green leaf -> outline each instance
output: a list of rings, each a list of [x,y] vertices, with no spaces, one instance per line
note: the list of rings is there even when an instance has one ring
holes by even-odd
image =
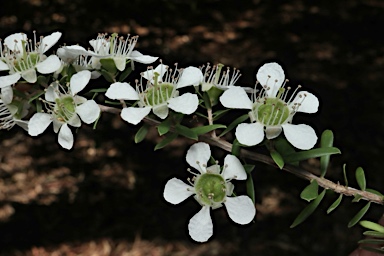
[[[363,197],[359,194],[355,194],[354,197],[355,198],[351,201],[354,202],[359,202],[362,198]]]
[[[213,118],[213,121],[215,121],[219,119],[223,116],[232,109],[223,109],[225,110],[220,110],[216,111],[212,114]]]
[[[330,130],[325,130],[322,134],[320,143],[320,147],[322,148],[331,147],[333,146],[334,136],[332,131]],[[330,159],[330,155],[324,155],[326,156],[321,156],[320,161],[321,178],[322,177],[324,177],[328,168],[329,163]]]
[[[166,137],[156,145],[154,149],[155,151],[159,149],[163,148],[173,141],[173,140],[177,138],[178,134],[174,133],[170,133],[164,136]]]
[[[318,206],[322,200],[325,194],[326,190],[324,189],[322,193],[314,200],[305,207],[296,218],[290,227],[291,228],[295,227],[300,224],[308,218],[315,210]]]
[[[249,118],[248,114],[244,114],[246,115],[243,115],[237,118],[229,125],[228,126],[218,137],[221,137],[236,127],[236,126]]]
[[[359,222],[360,225],[368,229],[382,233],[384,236],[384,227],[381,225],[377,223],[365,220],[363,220]]]
[[[334,210],[338,207],[342,200],[343,196],[343,194],[340,194],[338,198],[327,210],[327,214],[331,213]]]
[[[296,152],[294,148],[284,137],[280,136],[277,139],[273,140],[275,149],[284,157],[288,155],[292,154]]]
[[[365,215],[369,208],[371,204],[371,202],[369,202],[354,216],[348,224],[348,228],[352,227],[353,226],[360,221],[361,218]]]
[[[45,94],[45,91],[39,91],[38,93],[34,95],[29,99],[28,103],[30,103],[34,100],[38,98],[42,95]]]
[[[134,139],[135,143],[139,143],[139,142],[143,141],[147,134],[149,130],[150,126],[151,125],[146,124],[142,124],[144,125],[136,132]]]
[[[191,128],[191,130],[195,132],[198,135],[206,134],[207,133],[214,130],[219,129],[224,129],[227,127],[224,125],[218,124],[214,124],[212,125],[202,126]]]
[[[384,244],[384,240],[382,239],[361,239],[363,240],[359,240],[358,243],[363,244],[361,243],[366,244]]]
[[[249,173],[251,172],[247,172],[246,188],[248,196],[252,199],[252,200],[255,205],[255,192],[253,179],[251,174]]]
[[[318,197],[318,184],[316,180],[312,180],[310,184],[306,187],[304,189],[299,196],[303,199],[309,202]]]
[[[209,96],[205,91],[203,94],[203,98],[205,105],[206,109],[212,109],[211,102]]]
[[[356,170],[355,175],[357,182],[359,186],[362,191],[365,191],[366,187],[366,181],[364,172],[363,168],[359,167]]]
[[[384,195],[378,191],[373,189],[368,189],[368,187],[365,191],[375,194],[379,196],[384,197]]]
[[[231,151],[232,155],[236,156],[237,158],[240,155],[241,145],[236,138],[233,142]]]
[[[185,126],[178,124],[175,127],[176,132],[181,135],[188,138],[195,140],[198,140],[198,135],[191,129]]]
[[[96,89],[93,89],[88,92],[92,93],[102,93],[107,91],[109,89],[105,88],[100,88]]]
[[[36,112],[38,113],[42,112],[42,105],[41,101],[37,100],[35,101],[36,105]]]
[[[274,150],[271,150],[270,153],[271,156],[274,161],[280,169],[283,169],[284,165],[284,160],[283,158],[278,151]]]
[[[167,118],[157,126],[157,129],[160,136],[161,136],[169,132],[171,125],[171,118],[169,117]]]
[[[378,248],[372,247],[362,246],[361,248],[367,251],[378,253],[383,254],[384,252],[384,248]]]
[[[250,174],[254,169],[255,167],[255,165],[245,164],[244,166],[243,164],[244,170],[245,168],[246,173]]]
[[[345,184],[345,186],[348,186],[348,182],[346,172],[346,164],[344,164],[343,167],[343,173]]]
[[[111,73],[103,69],[101,69],[100,72],[107,81],[108,82],[113,83],[115,82],[115,78],[114,73]]]
[[[118,71],[114,61],[112,58],[106,58],[104,59],[100,59],[100,62],[104,70],[105,69],[108,73],[112,74],[116,74]]]
[[[305,151],[297,152],[284,157],[285,161],[286,162],[291,163],[300,161],[305,160],[311,158],[315,158],[328,155],[335,154],[339,154],[341,153],[339,149],[334,147],[329,147],[325,148],[318,148]]]
[[[384,233],[379,232],[375,231],[366,231],[362,234],[366,236],[381,238],[384,238]]]
[[[132,71],[132,70],[131,66],[129,66],[127,65],[126,67],[124,71],[120,74],[119,79],[120,82],[124,81],[129,75]],[[126,63],[128,64],[130,62]]]

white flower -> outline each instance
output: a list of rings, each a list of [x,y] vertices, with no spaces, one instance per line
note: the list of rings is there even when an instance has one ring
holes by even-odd
[[[253,146],[263,141],[264,137],[264,127],[267,139],[273,139],[280,135],[282,129],[285,136],[290,143],[297,148],[304,150],[310,149],[317,143],[317,136],[313,128],[304,124],[295,125],[291,124],[292,118],[297,112],[314,113],[318,111],[319,102],[316,96],[306,91],[301,91],[294,97],[296,90],[288,100],[287,97],[290,87],[285,90],[285,77],[284,72],[280,65],[276,63],[267,63],[258,70],[257,77],[258,82],[264,87],[259,94],[253,93],[251,99],[242,88],[237,87],[231,88],[224,92],[220,99],[221,104],[227,108],[246,109],[250,109],[249,115],[252,123],[249,124],[245,123],[239,124],[236,130],[236,138],[242,145]]]
[[[48,113],[35,113],[29,121],[28,131],[31,136],[36,136],[40,134],[53,122],[53,126],[55,133],[58,133],[58,142],[63,148],[70,149],[73,145],[73,135],[68,125],[76,127],[80,127],[82,121],[88,124],[93,123],[100,116],[100,108],[94,100],[89,100],[76,94],[85,88],[89,81],[92,73],[86,69],[72,76],[70,81],[69,90],[67,91],[56,82],[47,88],[45,95],[45,101]]]
[[[9,90],[13,91],[10,86],[1,89],[2,94],[0,94],[0,130],[5,129],[9,130],[15,125],[21,126],[24,130],[28,131],[28,121],[20,119],[25,117],[28,113],[29,104],[24,101],[15,100],[12,102],[13,95],[10,101],[8,96],[10,95]]]
[[[142,78],[147,80],[145,88],[141,83],[136,85],[136,90],[127,83],[115,82],[109,87],[105,95],[110,99],[127,100],[138,100],[139,107],[132,107],[124,108],[121,113],[122,119],[132,124],[137,124],[152,111],[156,115],[163,120],[168,116],[169,108],[177,112],[189,115],[196,111],[198,104],[198,98],[196,94],[186,93],[180,96],[177,89],[191,85],[199,84],[202,79],[202,74],[201,70],[195,67],[188,67],[184,69],[168,69],[168,66],[161,64],[155,68],[142,73]]]
[[[212,221],[210,215],[210,208],[215,209],[220,207],[224,204],[228,212],[230,218],[235,222],[242,225],[250,223],[254,218],[256,211],[255,207],[251,199],[247,196],[242,196],[230,197],[235,186],[229,181],[233,179],[240,180],[245,180],[247,177],[245,170],[238,158],[232,155],[227,155],[224,160],[224,165],[222,171],[218,164],[207,167],[208,160],[210,159],[211,153],[209,145],[200,141],[191,146],[187,153],[186,159],[189,165],[200,172],[192,180],[191,186],[176,178],[173,178],[166,183],[164,191],[164,196],[165,200],[173,204],[178,204],[187,198],[192,195],[201,204],[202,208],[198,213],[191,218],[188,227],[190,236],[196,241],[201,242],[205,242],[212,236],[213,230]]]
[[[93,51],[84,49],[83,47],[75,45],[71,46],[65,46],[59,49],[58,52],[59,55],[64,61],[69,62],[75,60],[77,56],[81,55],[88,56],[92,56],[91,64],[93,69],[100,69],[101,65],[100,60],[105,59],[112,59],[116,68],[120,71],[125,70],[127,60],[132,60],[132,69],[133,67],[133,61],[148,64],[152,63],[159,58],[142,54],[136,50],[133,50],[138,40],[138,36],[128,37],[127,38],[119,37],[116,33],[109,36],[106,34],[100,33],[97,38],[89,41],[89,42],[93,49]]]
[[[34,40],[28,40],[26,35],[23,33],[16,33],[6,37],[4,41],[5,50],[0,42],[0,71],[9,71],[9,75],[3,76],[0,77],[0,88],[6,87],[16,83],[21,77],[26,81],[30,83],[35,83],[37,79],[36,69],[40,74],[49,74],[54,72],[61,68],[61,64],[60,60],[55,54],[48,57],[43,54],[47,51],[61,38],[61,32],[55,32],[50,35],[45,37],[40,37],[40,41],[36,41],[36,35],[34,36]]]

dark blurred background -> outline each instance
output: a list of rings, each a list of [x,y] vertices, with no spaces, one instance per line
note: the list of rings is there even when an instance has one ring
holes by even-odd
[[[186,150],[192,142],[187,140],[177,140],[164,150],[154,152],[153,147],[159,140],[153,130],[145,142],[136,146],[132,140],[137,128],[124,123],[118,116],[103,114],[96,131],[85,125],[77,131],[74,149],[68,152],[60,148],[51,129],[38,138],[31,138],[18,128],[0,132],[0,255],[287,255],[348,255],[356,246],[363,230],[358,227],[347,229],[347,223],[362,206],[345,199],[340,208],[328,216],[325,212],[336,196],[329,194],[314,215],[301,225],[293,229],[288,228],[293,220],[306,204],[299,198],[300,191],[309,183],[292,175],[258,164],[254,175],[257,199],[257,217],[255,222],[245,227],[234,224],[226,216],[225,210],[217,210],[211,213],[214,220],[214,236],[209,243],[201,245],[192,242],[187,233],[187,222],[200,208],[191,198],[176,208],[161,199],[165,181],[174,176],[185,179],[189,176],[184,158]],[[22,31],[31,36],[34,29],[38,35],[47,35],[54,31],[64,32],[59,44],[78,44],[89,48],[88,41],[101,32],[140,35],[136,49],[144,53],[160,57],[166,65],[178,62],[180,66],[222,63],[241,70],[243,74],[238,84],[249,86],[254,85],[256,71],[264,62],[276,61],[283,66],[292,88],[299,84],[320,98],[321,106],[318,114],[294,116],[296,123],[304,122],[313,126],[319,135],[325,129],[331,129],[335,134],[335,145],[341,149],[342,155],[333,157],[328,177],[334,181],[342,181],[341,166],[346,163],[351,186],[357,187],[353,177],[356,167],[362,166],[366,172],[368,187],[383,191],[382,156],[384,147],[383,126],[384,37],[381,36],[384,23],[384,2],[379,0],[319,1],[256,1],[204,0],[185,1],[175,0],[141,1],[57,0],[5,0],[0,3],[0,38]],[[382,215],[382,207],[374,206],[366,218],[375,221]],[[305,165],[310,169],[315,169],[318,163],[315,159]],[[218,150],[213,152],[219,158],[226,154]],[[244,183],[237,183],[237,189],[244,189]]]

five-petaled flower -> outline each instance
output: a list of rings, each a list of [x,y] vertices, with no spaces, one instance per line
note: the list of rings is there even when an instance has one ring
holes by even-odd
[[[248,224],[253,220],[256,213],[255,207],[251,199],[247,196],[238,196],[232,197],[234,186],[230,181],[233,179],[238,180],[245,180],[247,177],[245,170],[238,158],[232,155],[227,155],[224,160],[224,164],[223,169],[217,164],[207,167],[207,163],[211,156],[210,148],[208,144],[202,142],[198,142],[191,146],[186,155],[186,159],[189,165],[196,169],[199,173],[192,179],[191,186],[174,177],[165,184],[164,195],[165,200],[173,204],[178,204],[193,194],[202,207],[200,211],[191,218],[188,227],[190,236],[196,241],[201,242],[207,241],[213,235],[213,227],[212,220],[210,216],[210,208],[215,209],[220,207],[224,204],[231,219],[238,224]]]
[[[255,91],[250,99],[244,90],[239,87],[233,87],[224,92],[220,99],[221,104],[227,108],[246,109],[250,109],[249,115],[252,123],[243,123],[238,125],[235,135],[238,141],[243,145],[252,146],[256,145],[263,141],[264,137],[264,127],[267,139],[273,139],[280,135],[282,129],[285,136],[290,143],[297,148],[304,150],[311,149],[317,141],[317,136],[313,128],[304,124],[295,125],[291,124],[292,118],[297,112],[314,113],[318,111],[319,102],[316,96],[306,91],[301,91],[293,98],[296,91],[287,99],[290,88],[284,89],[286,82],[284,72],[280,65],[276,63],[267,63],[258,70],[257,77],[257,81],[264,87],[257,96]]]
[[[37,75],[36,70],[42,74],[48,74],[53,73],[61,68],[61,62],[57,55],[50,55],[48,58],[44,53],[48,51],[60,38],[62,34],[59,32],[55,32],[48,36],[43,37],[42,36],[38,42],[35,35],[33,42],[27,38],[26,34],[22,33],[16,33],[9,36],[4,39],[4,50],[0,42],[0,71],[9,71],[9,75],[1,76],[0,79],[0,88],[6,87],[16,83],[21,77],[29,83],[35,83],[37,80]]]
[[[121,115],[122,119],[132,124],[137,124],[152,111],[159,118],[164,119],[168,116],[169,108],[177,112],[185,114],[191,114],[195,112],[198,106],[198,98],[196,94],[189,93],[185,93],[179,96],[179,91],[176,89],[192,85],[196,85],[200,83],[202,79],[202,74],[201,70],[195,67],[189,67],[182,69],[175,68],[175,70],[169,69],[165,64],[160,64],[154,69],[150,69],[142,73],[142,81],[136,84],[136,91],[132,86],[125,82],[118,82],[111,84],[105,95],[110,99],[127,100],[138,100],[138,107],[131,107],[123,108]],[[147,80],[145,86],[142,85],[143,78]]]
[[[100,109],[96,102],[77,95],[77,93],[84,89],[91,77],[91,71],[85,70],[77,73],[71,77],[68,92],[66,89],[56,82],[52,83],[47,89],[45,95],[45,104],[47,109],[47,113],[35,113],[31,118],[28,125],[28,133],[32,136],[36,136],[40,134],[53,122],[53,127],[56,134],[58,131],[58,141],[61,146],[66,149],[72,148],[74,140],[73,135],[68,125],[76,127],[80,127],[82,121],[88,124],[93,123],[100,116]]]

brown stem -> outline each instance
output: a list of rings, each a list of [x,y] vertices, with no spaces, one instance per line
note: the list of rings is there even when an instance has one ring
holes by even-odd
[[[348,196],[360,195],[361,199],[373,202],[379,204],[384,205],[384,198],[380,196],[366,191],[362,191],[354,188],[341,185],[339,183],[335,183],[325,178],[319,177],[304,169],[300,167],[297,167],[292,165],[286,164],[282,169],[293,174],[301,178],[309,180],[316,180],[319,185],[323,188],[333,190],[334,192]],[[245,149],[241,149],[240,154],[243,158],[245,158],[270,165],[278,168],[273,159],[268,156],[254,152]],[[212,136],[208,134],[204,134],[199,136],[199,140],[206,142],[211,145],[218,147],[228,152],[231,152],[232,144],[225,140]],[[102,112],[106,112],[116,114],[120,113],[120,109],[115,108],[102,105],[99,105]],[[155,126],[159,125],[161,123],[157,121],[146,116],[143,121],[148,124]],[[174,131],[171,126],[170,131]]]

